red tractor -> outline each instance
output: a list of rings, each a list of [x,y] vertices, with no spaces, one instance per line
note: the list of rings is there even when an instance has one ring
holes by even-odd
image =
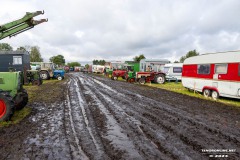
[[[145,84],[147,82],[154,82],[160,84],[164,84],[166,80],[165,75],[165,73],[159,72],[136,72],[135,79],[135,81],[139,82],[141,84]]]
[[[127,70],[125,69],[121,70],[114,70],[112,73],[111,79],[113,80],[117,80],[119,78],[117,77],[122,77],[124,80],[126,78]]]

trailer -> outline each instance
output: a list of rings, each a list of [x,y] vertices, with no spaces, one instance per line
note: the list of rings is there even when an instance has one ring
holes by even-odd
[[[177,81],[181,81],[182,77],[182,69],[183,63],[168,63],[170,64],[165,64],[164,69],[163,68],[165,75],[166,73],[166,80],[170,81],[172,80]]]
[[[226,52],[222,52],[205,54],[188,58],[183,62],[182,82],[183,86],[191,90],[202,92],[205,97],[211,97],[215,100],[219,98],[219,96],[226,97],[235,98],[240,99],[240,51],[230,51]]]
[[[19,71],[24,72],[24,70],[30,70],[30,56],[28,52],[24,51],[0,51],[0,64],[1,64],[0,68],[0,72],[8,72],[9,70],[9,68],[13,68],[15,71]]]
[[[140,60],[140,70],[141,72],[150,71],[159,72],[163,72],[164,65],[168,63],[170,63],[170,61],[166,59],[144,59]]]
[[[100,65],[92,65],[92,72],[95,73],[103,73],[104,69],[104,66]]]

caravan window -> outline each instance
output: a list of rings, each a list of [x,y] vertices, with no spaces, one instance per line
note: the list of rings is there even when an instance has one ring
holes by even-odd
[[[216,64],[215,67],[215,73],[218,74],[226,74],[227,72],[228,65],[226,64]]]
[[[201,74],[210,74],[210,64],[201,64],[199,65],[198,66],[198,72],[196,73]]]
[[[182,67],[173,67],[173,73],[182,73]]]

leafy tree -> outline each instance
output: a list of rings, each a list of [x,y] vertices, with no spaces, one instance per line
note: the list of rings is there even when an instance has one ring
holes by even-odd
[[[199,53],[195,51],[197,50],[191,50],[193,51],[189,51],[186,55],[187,56],[183,56],[180,58],[180,62],[183,63],[185,59],[191,57],[200,55],[199,54]]]
[[[38,46],[33,46],[32,48],[31,46],[30,57],[30,61],[33,62],[43,62],[43,60],[41,56],[40,49]]]
[[[179,61],[175,60],[174,63],[181,63]]]
[[[24,47],[20,46],[22,47],[17,48],[17,51],[26,51],[25,47]]]
[[[105,65],[106,61],[104,60],[93,60],[93,65]]]
[[[141,59],[145,59],[145,56],[142,54],[138,56],[136,56],[132,59],[136,62],[140,62]]]
[[[13,49],[11,45],[7,43],[0,43],[0,51],[13,51]]]
[[[66,64],[70,67],[78,66],[80,66],[82,65],[78,62],[71,62]]]
[[[87,70],[89,68],[89,64],[86,64],[85,67]]]
[[[58,56],[54,56],[50,58],[50,61],[54,63],[55,64],[60,65],[64,65],[65,64],[65,60],[63,55],[56,55]]]

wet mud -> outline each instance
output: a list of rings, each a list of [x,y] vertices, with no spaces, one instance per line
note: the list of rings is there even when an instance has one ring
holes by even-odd
[[[222,104],[216,102],[199,99],[159,89],[119,81],[115,81],[102,77],[89,74],[77,73],[70,73],[64,83],[60,85],[53,86],[55,91],[58,90],[57,97],[52,93],[55,99],[48,102],[35,100],[37,101],[29,105],[33,108],[32,114],[19,124],[0,129],[0,159],[161,159],[165,160],[170,159],[210,159],[211,156],[224,156],[228,159],[238,159],[240,156],[239,150],[240,146],[240,109],[235,107]]]

